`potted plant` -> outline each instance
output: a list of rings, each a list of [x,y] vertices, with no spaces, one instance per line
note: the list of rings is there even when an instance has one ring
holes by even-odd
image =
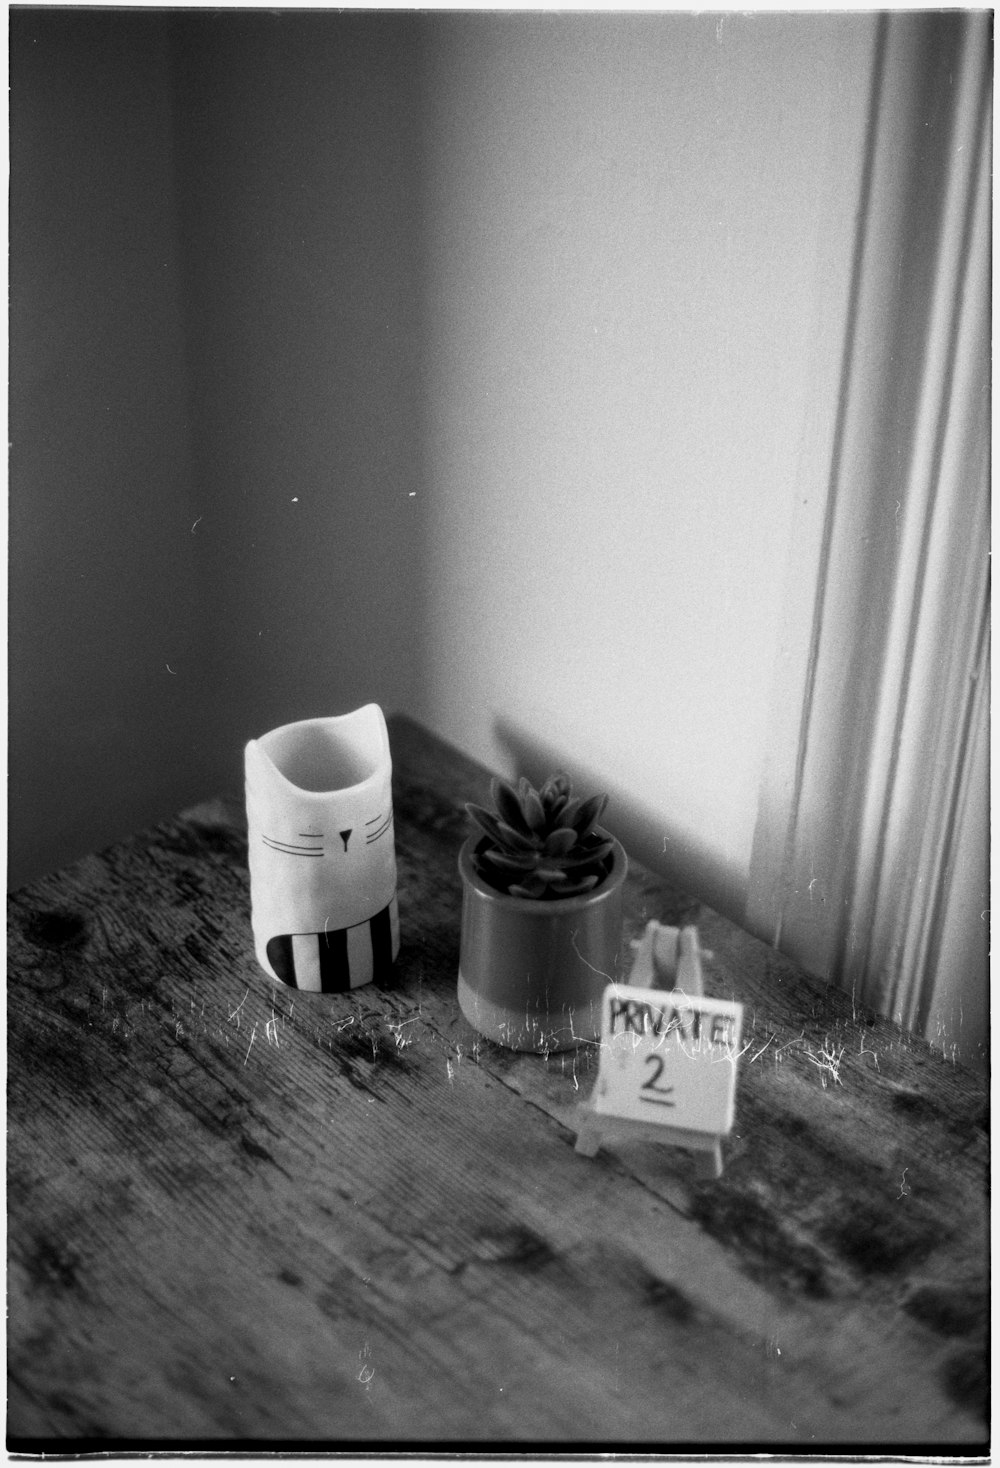
[[[622,891],[628,860],[620,843],[597,825],[608,797],[574,798],[569,778],[562,773],[552,776],[537,790],[523,777],[516,786],[498,778],[492,784],[493,812],[471,803],[466,808],[476,828],[458,854],[463,896],[458,998],[463,1014],[483,1035],[511,1049],[541,1053],[567,1049],[599,1037],[601,1000],[606,984],[619,978],[622,927]]]

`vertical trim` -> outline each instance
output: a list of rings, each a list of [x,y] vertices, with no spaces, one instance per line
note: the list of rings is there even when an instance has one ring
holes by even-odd
[[[847,389],[852,350],[861,312],[862,262],[870,218],[887,45],[886,16],[874,14],[856,18],[866,37],[866,73],[852,81],[854,130],[845,134],[842,119],[830,118],[830,147],[824,172],[816,184],[827,199],[815,268],[815,302],[810,328],[815,341],[799,449],[787,567],[777,651],[771,678],[770,709],[757,803],[757,812],[741,916],[744,926],[768,942],[778,942],[795,879],[793,856],[808,755],[818,642],[826,613],[817,596],[828,586],[836,491],[846,429]],[[860,60],[854,40],[849,50],[833,61],[856,77]],[[847,221],[842,203],[852,178],[855,204]]]
[[[810,968],[905,1023],[926,1025],[938,983],[942,923],[958,880],[954,855],[967,802],[973,726],[981,705],[988,605],[988,478],[982,434],[988,434],[989,317],[989,121],[992,93],[991,13],[911,12],[880,16],[873,69],[873,91],[843,361],[807,644],[799,678],[798,741],[764,771],[748,888],[748,922]]]
[[[773,946],[780,947],[786,907],[794,869],[794,851],[812,722],[815,688],[826,605],[847,415],[848,393],[860,311],[862,270],[866,249],[871,202],[879,112],[885,66],[887,18],[883,15],[877,20],[859,206],[856,226],[847,321],[829,479],[820,548],[816,595],[814,604],[791,799],[789,805],[782,850],[777,906],[774,918]]]
[[[955,771],[942,838],[939,870],[925,931],[926,957],[921,967],[930,980],[920,985],[911,1019],[912,1026],[926,1031],[934,996],[934,980],[937,974],[946,910],[955,874],[955,855],[962,824],[970,797],[973,745],[978,730],[986,723],[987,693],[989,685],[990,603],[989,582],[987,581],[982,599],[980,624],[968,698],[963,718]],[[898,1000],[894,993],[894,1007]]]
[[[950,201],[945,201],[944,236],[937,270],[923,382],[925,400],[917,419],[910,483],[920,474],[927,488],[920,504],[918,543],[911,564],[907,564],[904,545],[896,575],[897,586],[909,572],[912,585],[902,593],[905,639],[899,663],[898,689],[889,712],[892,730],[877,823],[875,851],[868,864],[876,886],[870,902],[875,907],[885,875],[885,857],[905,729],[912,716],[910,697],[914,682],[918,638],[922,630],[921,610],[925,603],[932,536],[940,531],[936,513],[940,497],[948,493],[941,480],[946,438],[953,409],[952,401],[958,344],[961,331],[961,308],[969,271],[970,252],[977,199],[974,185],[960,198],[966,181],[952,182],[951,192],[959,193],[961,223],[957,240],[948,241]],[[969,172],[975,182],[986,141],[984,125],[972,129],[973,164]],[[834,974],[840,973],[847,962],[847,928],[841,932],[833,964]],[[854,852],[847,882],[851,904],[857,901],[859,854]],[[855,962],[866,970],[874,936],[870,926],[863,938]],[[982,119],[984,93],[981,81],[975,108],[975,119]],[[922,440],[930,445],[926,465],[921,466]]]

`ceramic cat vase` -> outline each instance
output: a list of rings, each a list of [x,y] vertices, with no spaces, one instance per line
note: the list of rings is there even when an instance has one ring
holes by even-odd
[[[261,966],[275,981],[302,990],[334,992],[357,988],[386,973],[398,953],[399,941],[389,741],[384,716],[377,704],[369,704],[350,714],[286,724],[246,744],[245,762],[252,920],[256,955]]]

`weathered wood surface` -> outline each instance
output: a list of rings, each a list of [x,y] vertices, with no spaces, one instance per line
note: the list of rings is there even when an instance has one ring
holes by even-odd
[[[609,1144],[592,1160],[575,1153],[574,1111],[596,1078],[595,1055],[516,1056],[474,1036],[455,1004],[460,894],[455,862],[465,830],[461,801],[484,796],[487,775],[406,721],[391,721],[403,946],[392,984],[341,996],[300,995],[274,987],[253,962],[242,809],[237,801],[214,801],[17,894],[9,902],[8,1100],[9,1446],[126,1442],[385,1446],[698,1446],[986,1451],[986,1095],[980,1081],[799,971],[728,923],[640,870],[629,876],[628,929],[638,935],[647,920],[697,922],[707,950],[706,992],[746,1004],[746,1048],[722,1180],[698,1182],[690,1155],[651,1143]]]

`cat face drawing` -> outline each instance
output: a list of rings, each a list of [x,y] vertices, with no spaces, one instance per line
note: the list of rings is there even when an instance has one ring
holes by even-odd
[[[256,956],[263,969],[277,982],[302,990],[336,992],[358,987],[386,973],[398,954],[399,938],[389,741],[384,716],[378,705],[371,703],[347,715],[301,721],[280,727],[245,745],[245,765],[252,920]]]

